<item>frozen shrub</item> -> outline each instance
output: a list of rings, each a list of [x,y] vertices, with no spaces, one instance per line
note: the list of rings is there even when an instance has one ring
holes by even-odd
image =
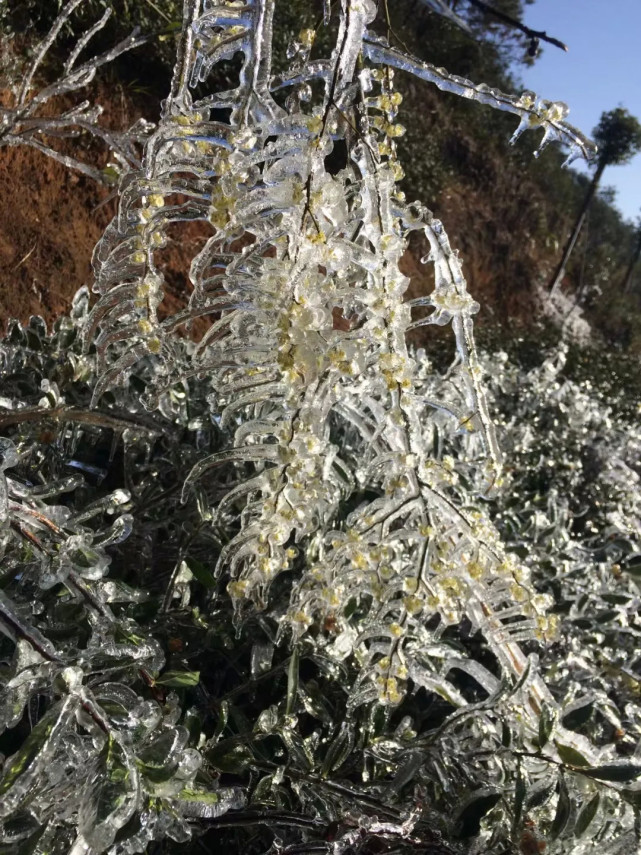
[[[537,521],[528,529],[529,497],[512,512],[526,519],[514,535],[501,504],[525,495],[507,484],[473,333],[474,302],[442,224],[420,203],[408,203],[396,185],[402,174],[394,141],[403,133],[394,70],[411,73],[446,90],[518,116],[517,135],[531,125],[588,157],[592,145],[564,121],[567,108],[532,95],[510,96],[405,56],[378,34],[377,8],[370,0],[324,3],[319,25],[332,42],[328,54],[316,48],[316,29],[303,29],[291,46],[287,70],[271,70],[273,1],[186,3],[172,87],[155,130],[145,138],[142,160],[123,169],[117,215],[94,250],[94,307],[84,289],[50,335],[38,319],[12,327],[2,346],[2,503],[4,564],[0,597],[0,623],[5,633],[2,709],[6,762],[0,786],[0,832],[6,851],[103,853],[173,850],[191,840],[253,852],[506,851],[547,844],[549,852],[587,852],[596,836],[612,854],[634,846],[639,765],[626,757],[631,744],[600,725],[583,732],[566,719],[580,693],[570,672],[586,638],[577,633],[559,642],[560,665],[544,652],[558,637],[559,605],[581,596],[571,580],[546,579]],[[196,221],[210,230],[190,263],[190,299],[173,316],[164,309],[163,247],[182,225]],[[426,234],[436,283],[432,295],[406,301],[407,280],[398,267],[412,230]],[[450,325],[457,355],[445,377],[405,343],[408,330],[429,324]],[[593,673],[588,695],[611,724],[624,728]],[[558,497],[550,556],[567,537],[563,497]],[[512,434],[519,454],[530,442],[517,417]],[[617,629],[632,618],[628,598],[616,611]],[[550,368],[527,380],[542,395]],[[509,399],[508,370],[494,384]],[[584,561],[581,542],[567,561]]]

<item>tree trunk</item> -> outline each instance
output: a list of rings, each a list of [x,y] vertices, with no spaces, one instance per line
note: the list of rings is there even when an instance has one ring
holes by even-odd
[[[622,292],[625,294],[629,293],[631,289],[632,277],[635,266],[641,256],[641,228],[639,228],[637,243],[622,283]]]
[[[565,269],[584,223],[589,206],[598,186],[606,165],[605,161],[599,161],[598,165],[580,211],[569,239],[565,246],[561,260],[555,271],[550,288],[550,296],[554,294],[558,289],[565,274]]]

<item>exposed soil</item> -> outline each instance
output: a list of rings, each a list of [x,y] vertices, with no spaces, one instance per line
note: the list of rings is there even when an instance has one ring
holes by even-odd
[[[23,321],[33,314],[41,315],[49,322],[68,310],[75,290],[90,280],[90,260],[93,247],[108,222],[113,209],[111,204],[103,205],[109,194],[89,179],[72,172],[34,149],[19,147],[0,150],[0,301],[0,315],[5,321],[14,316]]]
[[[78,172],[68,168],[33,148],[22,146],[0,148],[0,317],[4,323],[13,316],[24,322],[32,314],[42,315],[48,323],[69,309],[72,297],[79,287],[91,281],[91,256],[93,248],[115,211],[115,200],[111,199],[112,191]],[[134,122],[135,106],[119,92],[110,92],[103,120],[108,127],[126,127]],[[83,136],[55,147],[101,168],[107,164],[108,154],[87,137]],[[50,107],[67,109],[82,99],[77,97]],[[96,92],[96,100],[104,105],[107,91]],[[7,103],[8,94],[2,92],[2,102]]]
[[[92,283],[91,257],[95,245],[116,211],[117,200],[113,189],[103,186],[30,147],[0,147],[0,317],[3,327],[11,317],[24,322],[32,315],[41,315],[49,325],[60,315],[68,312],[74,295],[82,285]],[[169,243],[160,253],[166,278],[167,294],[162,307],[163,314],[171,314],[184,304],[188,293],[187,275],[190,260],[211,232],[205,225],[196,223],[168,229]],[[141,116],[150,120],[156,118],[145,109],[148,105],[125,96],[122,90],[111,93],[103,86],[93,97],[105,108],[102,120],[107,127],[128,128]],[[57,148],[100,168],[107,165],[108,153],[92,141],[81,137]]]

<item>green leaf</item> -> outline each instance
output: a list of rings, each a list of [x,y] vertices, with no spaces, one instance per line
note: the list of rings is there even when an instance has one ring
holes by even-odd
[[[631,596],[627,594],[602,594],[601,597],[603,601],[613,605],[626,604],[630,602]]]
[[[539,720],[538,735],[539,748],[542,749],[547,743],[554,727],[556,718],[555,712],[550,708],[548,704],[543,703]]]
[[[167,671],[155,680],[155,684],[175,688],[184,688],[197,686],[200,680],[200,671],[187,671],[183,672],[177,671]]]
[[[567,786],[563,774],[559,778],[559,795],[555,814],[549,834],[549,839],[554,840],[563,834],[568,824],[571,813],[571,803]]]
[[[222,701],[218,710],[218,714],[214,732],[212,735],[210,742],[213,746],[217,743],[226,727],[229,719],[229,703],[226,701]]]
[[[600,624],[609,623],[619,616],[619,612],[613,608],[608,610],[604,610],[597,612],[594,616],[595,621]]]
[[[344,617],[348,620],[356,611],[358,606],[358,602],[357,598],[353,597],[348,600],[343,612]]]
[[[465,802],[458,815],[456,823],[457,836],[463,838],[475,836],[479,833],[481,821],[497,803],[501,796],[501,792],[490,788],[484,788],[477,791]]]
[[[48,827],[47,822],[37,829],[35,833],[31,834],[28,838],[22,841],[17,851],[17,855],[32,855],[37,850],[38,844],[43,836]]]
[[[117,182],[120,177],[120,173],[115,167],[108,165],[101,170],[102,174],[108,179],[113,182]]]
[[[585,703],[581,706],[576,707],[562,714],[562,722],[565,727],[571,730],[576,730],[590,719],[593,711],[593,700],[587,699]]]
[[[599,808],[600,800],[600,793],[597,792],[581,809],[577,818],[574,831],[575,837],[581,837],[586,831],[593,821]]]
[[[48,711],[33,729],[19,750],[6,763],[3,776],[0,782],[0,796],[4,796],[13,787],[21,776],[27,773],[36,766],[38,759],[54,729],[58,720],[59,706]]]
[[[188,743],[191,747],[195,747],[198,743],[202,730],[202,719],[197,709],[192,708],[185,711],[182,723],[188,732],[189,736]]]
[[[370,730],[373,739],[379,736],[383,733],[388,721],[389,716],[389,712],[387,708],[381,705],[375,705],[370,714]]]
[[[532,668],[532,660],[529,656],[528,659],[521,675],[514,686],[512,690],[512,694],[513,694],[520,690],[525,683],[529,676]]]
[[[562,762],[567,765],[577,767],[585,767],[590,765],[589,762],[578,750],[571,746],[555,741],[555,744]]]
[[[620,763],[615,764],[608,764],[601,766],[581,769],[582,773],[591,777],[602,781],[619,782],[628,782],[641,776],[641,765],[633,763]]]
[[[634,553],[636,547],[629,539],[625,538],[615,538],[607,542],[609,547],[614,547],[618,549],[622,552],[627,554]]]
[[[534,785],[528,794],[525,804],[526,811],[539,807],[545,804],[553,794],[557,784],[556,780],[543,780]]]
[[[622,796],[628,803],[632,805],[636,808],[641,809],[641,790],[635,790],[627,788],[619,790]]]
[[[105,836],[111,836],[130,819],[136,807],[138,791],[138,776],[127,749],[119,740],[110,735],[107,739],[99,757],[95,771],[95,785],[81,792],[83,797],[78,816],[78,827],[90,846],[98,848],[104,845]]]
[[[212,572],[201,562],[194,558],[188,557],[185,562],[196,580],[204,586],[208,588],[214,588],[216,585],[216,579]]]

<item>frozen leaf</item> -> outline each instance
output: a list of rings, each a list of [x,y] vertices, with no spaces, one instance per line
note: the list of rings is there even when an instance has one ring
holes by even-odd
[[[593,700],[589,698],[582,698],[565,708],[562,713],[562,722],[564,726],[571,730],[577,730],[590,719],[594,708]]]
[[[641,555],[628,556],[622,566],[623,566],[624,571],[634,578],[641,578]]]
[[[341,767],[351,753],[353,749],[355,738],[353,725],[349,722],[342,722],[339,731],[331,742],[329,746],[321,767],[321,777],[327,778],[333,772]]]
[[[571,745],[558,742],[555,743],[559,756],[564,764],[576,767],[586,767],[590,765],[589,760],[577,749]]]
[[[174,688],[185,688],[197,686],[200,680],[200,672],[188,671],[166,671],[154,681],[156,684]]]
[[[295,711],[297,696],[299,676],[299,649],[296,645],[292,651],[288,668],[287,677],[286,715],[290,715]]]
[[[7,760],[0,781],[0,817],[7,817],[31,795],[31,790],[44,782],[40,778],[42,770],[50,760],[62,736],[75,707],[75,700],[70,698],[64,702],[51,708],[40,720],[33,729],[18,752]]]
[[[117,831],[128,822],[137,806],[139,797],[139,782],[137,770],[129,752],[121,743],[119,739],[109,735],[93,769],[88,787],[84,794],[79,813],[79,829],[90,846],[101,851],[112,843]]]
[[[525,801],[526,810],[532,810],[547,803],[557,787],[557,781],[554,776],[550,779],[544,779],[536,783],[528,792]]]
[[[557,804],[549,835],[551,840],[555,840],[563,835],[571,817],[572,807],[567,785],[564,776],[560,775],[558,781],[558,797]]]
[[[271,670],[274,652],[274,643],[267,641],[258,641],[252,646],[251,657],[251,674],[253,679]]]
[[[185,816],[209,819],[221,816],[230,810],[237,810],[245,806],[246,798],[240,788],[224,788],[214,791],[186,788],[181,791],[173,802],[180,812]]]
[[[458,837],[465,838],[476,836],[479,832],[483,818],[488,814],[501,798],[500,791],[489,788],[483,788],[470,795],[460,810],[455,821]]]
[[[624,762],[620,763],[608,764],[596,767],[585,767],[581,768],[581,773],[602,781],[621,782],[629,782],[641,776],[641,764]]]
[[[541,749],[545,747],[554,728],[556,716],[555,711],[551,709],[549,705],[544,703],[540,715],[538,733],[538,740],[539,748]]]
[[[595,818],[599,808],[601,797],[600,793],[597,792],[585,803],[579,812],[575,825],[574,834],[578,837],[583,836],[590,826]]]
[[[520,823],[526,796],[526,784],[522,774],[521,765],[519,764],[516,771],[516,777],[514,797],[513,820],[513,828],[517,829]]]
[[[242,744],[236,744],[231,740],[226,740],[221,742],[207,753],[207,757],[214,767],[223,772],[228,772],[234,774],[241,774],[253,761],[253,754],[250,748]]]
[[[188,734],[185,728],[169,728],[157,736],[152,733],[149,743],[138,752],[136,758],[141,774],[153,782],[157,783],[169,780],[175,772],[181,759],[182,752],[187,742]]]

